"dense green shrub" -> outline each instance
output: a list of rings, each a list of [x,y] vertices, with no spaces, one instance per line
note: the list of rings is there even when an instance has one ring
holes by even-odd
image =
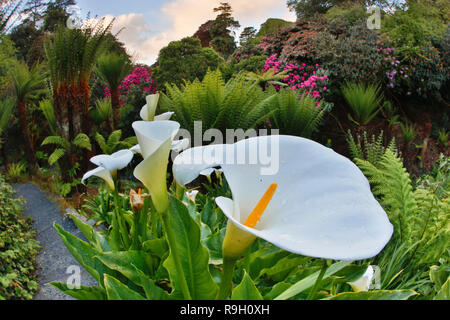
[[[377,36],[373,31],[368,29],[365,23],[359,23],[349,27],[343,34],[335,34],[341,31],[339,28],[344,24],[335,21],[334,32],[321,32],[313,40],[313,45],[316,49],[314,54],[316,61],[320,63],[325,69],[329,70],[329,74],[331,82],[329,86],[332,90],[337,88],[347,81],[354,82],[375,83],[384,78],[381,73],[382,57],[377,50]]]
[[[37,255],[39,247],[38,242],[34,240],[34,231],[32,231],[32,221],[28,218],[26,219],[21,215],[24,201],[20,199],[14,199],[14,192],[11,186],[5,183],[4,177],[0,176],[0,299],[15,300],[32,299],[38,288],[35,272],[35,256]]]
[[[445,82],[448,81],[449,73],[441,56],[439,51],[429,42],[428,42],[421,46],[409,57],[410,61],[410,67],[411,71],[409,77],[410,81],[409,85],[412,91],[419,96],[426,99],[429,98],[439,98],[441,95],[440,91]]]
[[[341,18],[350,23],[354,24],[359,21],[368,17],[369,16],[365,8],[361,6],[349,6],[351,7],[343,6],[335,6],[330,8],[325,15],[327,19],[333,20],[337,18]]]
[[[423,45],[430,40],[441,40],[448,23],[448,2],[442,1],[408,1],[408,10],[396,10],[394,14],[386,15],[382,20],[382,31],[398,41],[399,49],[402,52],[411,54],[415,52],[417,48]],[[445,7],[440,8],[440,4]]]
[[[171,42],[167,47],[161,49],[158,60],[158,65],[154,71],[153,76],[159,89],[163,90],[166,83],[178,85],[183,84],[184,80],[192,81],[197,78],[201,80],[205,75],[208,69],[216,70],[222,58],[211,48],[202,48],[200,40],[193,38],[184,38],[183,40]]]
[[[262,24],[257,34],[257,37],[261,38],[267,35],[272,34],[280,30],[281,29],[291,26],[295,23],[281,19],[269,18]]]
[[[12,69],[16,62],[15,53],[15,49],[12,41],[8,37],[0,35],[0,94],[3,94],[5,90],[8,85],[7,80],[7,75],[8,71]]]

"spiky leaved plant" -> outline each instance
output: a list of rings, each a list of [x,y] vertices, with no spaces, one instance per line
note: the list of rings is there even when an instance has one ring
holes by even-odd
[[[249,81],[255,82],[258,84],[265,90],[267,89],[268,85],[277,85],[282,87],[287,85],[281,81],[289,76],[288,70],[277,73],[277,71],[273,68],[263,72],[265,71],[259,72],[261,73],[249,72],[246,75],[246,79]]]
[[[12,68],[8,74],[9,81],[10,81],[13,94],[16,100],[16,104],[19,114],[19,120],[25,140],[25,154],[31,170],[33,170],[38,168],[37,160],[35,156],[33,142],[28,128],[27,105],[32,102],[37,100],[40,96],[46,92],[45,85],[45,80],[47,75],[44,71],[42,65],[35,65],[30,70],[25,62],[19,62]]]
[[[102,56],[98,61],[97,68],[96,70],[99,77],[107,84],[110,89],[111,95],[111,101],[113,112],[113,117],[114,129],[118,129],[120,122],[121,118],[120,107],[120,85],[123,80],[128,74],[131,71],[130,58],[124,55],[119,55],[115,53],[110,53]]]
[[[287,89],[283,89],[277,94],[271,109],[276,111],[269,120],[273,129],[279,129],[281,134],[299,136],[306,138],[311,138],[313,132],[317,130],[322,121],[326,111],[322,104],[310,95],[298,96],[298,92]]]
[[[347,83],[342,89],[342,93],[346,101],[353,111],[353,115],[348,115],[350,120],[360,126],[365,126],[380,112],[380,105],[383,98],[382,96],[380,87],[373,85],[366,85],[362,83]]]
[[[103,19],[94,25],[86,26],[80,29],[69,29],[61,25],[57,31],[46,39],[44,45],[47,63],[50,71],[53,95],[54,112],[60,136],[67,141],[72,141],[81,133],[89,134],[91,129],[91,122],[89,116],[90,88],[89,81],[98,59],[104,51],[109,43],[108,38],[114,20],[105,26],[105,20]],[[67,183],[70,178],[67,173],[77,160],[76,155],[70,154],[62,158],[61,165],[63,178]],[[85,152],[82,172],[86,170],[88,154]]]

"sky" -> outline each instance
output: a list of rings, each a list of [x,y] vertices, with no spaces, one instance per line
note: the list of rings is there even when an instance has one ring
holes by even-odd
[[[116,18],[112,32],[117,32],[122,29],[118,36],[119,40],[125,43],[128,53],[132,55],[135,62],[153,64],[156,60],[160,49],[166,46],[169,42],[191,36],[198,30],[199,26],[207,21],[216,17],[217,13],[212,12],[214,8],[219,6],[221,1],[217,0],[77,0],[77,4],[81,9],[81,15],[84,19],[89,13],[91,18],[96,17],[100,18],[105,16],[109,19]],[[237,31],[237,35],[245,27],[251,26],[259,29],[260,25],[269,18],[279,18],[295,22],[295,14],[289,11],[286,5],[286,0],[228,0],[234,11],[233,16],[241,23],[241,29]]]

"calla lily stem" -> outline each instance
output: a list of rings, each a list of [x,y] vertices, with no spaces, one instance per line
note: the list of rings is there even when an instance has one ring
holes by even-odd
[[[327,260],[324,260],[324,262],[320,273],[315,283],[306,300],[313,300],[316,294],[320,287],[320,285],[328,268]]]
[[[217,300],[227,300],[230,295],[232,288],[233,271],[237,260],[233,258],[224,258],[223,261],[222,279],[221,280],[219,291],[217,298]]]
[[[128,250],[130,246],[130,241],[128,232],[123,222],[121,214],[121,206],[120,206],[118,190],[117,185],[113,193],[114,195],[115,212],[116,218],[120,232],[120,233],[124,247],[124,249]]]

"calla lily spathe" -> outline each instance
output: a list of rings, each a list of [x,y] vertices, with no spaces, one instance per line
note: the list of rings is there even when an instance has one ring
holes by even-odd
[[[369,291],[375,272],[373,267],[369,266],[363,276],[359,279],[353,282],[349,282],[349,284],[355,292],[365,292]]]
[[[190,140],[188,139],[182,139],[180,140],[172,141],[171,150],[175,152],[180,152],[184,150],[189,147]],[[143,155],[140,145],[137,145],[129,149],[131,151],[135,154],[139,154]]]
[[[160,96],[159,94],[155,94],[151,95],[148,95],[146,98],[147,103],[142,108],[140,112],[140,115],[143,121],[161,121],[170,120],[174,113],[175,112],[167,112],[163,114],[156,116],[155,116]]]
[[[260,237],[288,251],[307,256],[338,260],[359,260],[373,257],[383,249],[392,236],[393,227],[383,209],[373,196],[368,181],[356,165],[348,159],[317,143],[307,139],[289,136],[281,136],[274,140],[269,137],[260,137],[244,140],[232,145],[214,145],[186,150],[174,160],[173,171],[177,183],[184,185],[193,181],[204,169],[220,166],[231,188],[233,199],[221,197],[215,201],[230,221],[226,243],[234,236],[242,242],[243,247],[252,243],[252,237]],[[231,152],[234,157],[238,154],[237,150],[245,150],[247,156],[255,143],[268,145],[268,149],[273,149],[273,141],[277,141],[279,150],[279,171],[273,175],[261,175],[261,164],[241,164],[236,160],[231,162],[227,159]],[[255,228],[247,227],[244,223],[267,190],[274,183],[279,185],[267,208]]]
[[[133,153],[129,150],[122,150],[110,155],[99,155],[92,158],[89,160],[93,163],[99,167],[86,173],[83,177],[81,182],[84,183],[84,181],[93,176],[96,176],[104,180],[108,185],[111,190],[115,190],[114,179],[117,174],[117,170],[120,170],[126,167],[130,163],[133,158]]]
[[[153,122],[139,121],[133,123],[133,128],[136,134],[141,152],[144,159],[134,170],[135,177],[143,183],[148,188],[154,204],[158,212],[163,213],[167,210],[169,204],[166,183],[166,175],[169,157],[173,140],[181,126],[178,122],[170,121],[154,121]]]
[[[110,155],[100,155],[92,157],[90,160],[92,163],[100,167],[107,169],[112,172],[123,169],[130,163],[133,158],[133,153],[129,150],[122,150]]]
[[[97,168],[87,172],[82,178],[81,182],[84,184],[85,180],[93,176],[96,176],[104,180],[112,191],[116,190],[115,189],[114,181],[110,171],[102,167],[97,167]]]

